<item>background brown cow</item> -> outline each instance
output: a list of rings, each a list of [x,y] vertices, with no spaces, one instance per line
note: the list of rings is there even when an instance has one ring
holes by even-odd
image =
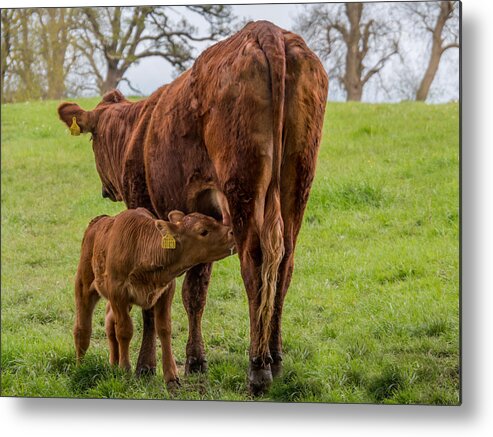
[[[250,367],[248,372],[251,392],[263,392],[281,369],[282,354],[281,321],[283,303],[293,273],[295,247],[314,174],[327,96],[328,80],[320,61],[299,36],[264,21],[247,24],[239,33],[205,50],[192,67],[170,84],[163,86],[146,99],[136,103],[129,102],[117,91],[108,93],[93,111],[84,111],[72,102],[59,106],[59,116],[69,127],[74,116],[82,131],[92,133],[96,165],[103,184],[103,194],[113,200],[123,200],[128,207],[144,206],[163,218],[172,210],[197,211],[231,222],[241,265],[241,272],[248,296],[250,320]],[[206,370],[201,322],[212,265],[206,264],[190,269],[184,281],[182,295],[189,319],[186,372]],[[145,312],[143,342],[137,370],[155,367],[155,337],[151,312]]]

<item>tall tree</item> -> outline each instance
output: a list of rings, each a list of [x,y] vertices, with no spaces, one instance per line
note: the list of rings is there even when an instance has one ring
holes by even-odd
[[[82,8],[85,20],[82,20],[77,39],[77,48],[87,60],[91,72],[94,76],[97,89],[101,94],[115,87],[122,81],[128,81],[125,75],[132,65],[147,57],[159,56],[182,71],[192,59],[193,53],[192,43],[210,41],[228,33],[226,25],[231,18],[231,7],[222,5],[203,5],[201,6],[186,6],[185,9],[176,7],[158,6]],[[198,28],[192,25],[182,12],[185,11],[202,19],[208,27],[206,34],[200,34]]]
[[[297,27],[299,32],[304,35],[315,51],[322,57],[328,67],[329,75],[337,79],[345,92],[347,101],[361,101],[365,85],[374,77],[379,74],[389,60],[398,53],[398,33],[395,24],[378,13],[378,5],[358,3],[346,3],[344,4],[322,4],[310,6],[297,19]]]
[[[75,61],[75,53],[71,48],[73,40],[73,32],[76,20],[77,10],[70,8],[37,8],[35,11],[39,28],[39,52],[42,62],[45,80],[45,86],[44,97],[51,99],[58,99],[66,95],[66,79],[68,72]]]
[[[33,16],[33,9],[28,8],[16,10],[13,16],[12,27],[16,31],[12,35],[12,61],[10,68],[12,73],[11,78],[16,85],[14,99],[18,100],[35,99],[42,97],[41,76],[37,73],[39,65],[36,54],[37,50],[37,44],[36,31]]]
[[[12,55],[13,33],[15,24],[13,19],[14,17],[15,10],[11,9],[2,9],[1,12],[1,79],[2,101],[5,99],[6,87],[6,79],[8,71],[12,62]]]
[[[429,94],[430,89],[439,67],[442,56],[446,51],[452,48],[459,48],[458,22],[459,16],[459,2],[453,1],[442,1],[440,2],[429,2],[407,3],[403,5],[407,11],[411,13],[414,18],[416,27],[423,29],[431,36],[431,46],[428,61],[416,93],[416,100],[421,101],[425,101]]]
[[[76,57],[71,45],[71,29],[74,23],[75,10],[63,8],[28,8],[26,9],[2,9],[2,101],[15,101],[43,98],[59,99],[65,94],[66,77],[71,62]]]

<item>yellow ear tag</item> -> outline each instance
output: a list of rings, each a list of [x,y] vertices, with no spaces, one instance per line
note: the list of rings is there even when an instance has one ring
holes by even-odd
[[[163,236],[161,242],[161,247],[164,249],[176,249],[176,241],[171,234],[167,234]]]
[[[72,136],[79,136],[81,132],[80,128],[77,123],[76,121],[76,117],[73,117],[72,120],[72,124],[69,129],[71,133]]]

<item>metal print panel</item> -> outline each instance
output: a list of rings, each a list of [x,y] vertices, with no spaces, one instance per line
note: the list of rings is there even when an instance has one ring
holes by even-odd
[[[424,2],[88,7],[1,9],[2,76],[2,292],[1,321],[2,397],[108,398],[445,405],[460,405],[459,173],[460,139],[460,2]]]

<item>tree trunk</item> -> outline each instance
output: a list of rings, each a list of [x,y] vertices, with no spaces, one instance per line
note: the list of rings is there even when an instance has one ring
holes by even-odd
[[[1,32],[2,36],[1,53],[1,82],[2,102],[6,101],[6,97],[5,80],[8,67],[8,58],[10,54],[11,50],[11,22],[13,14],[7,9],[3,9],[1,12]]]
[[[49,75],[47,81],[47,86],[46,99],[52,99],[57,100],[62,98],[65,94],[65,77],[63,65],[63,60],[61,60],[59,64],[53,64]]]
[[[22,83],[17,96],[20,100],[37,99],[41,97],[42,93],[38,80],[33,71],[35,57],[32,47],[32,41],[33,33],[30,20],[33,11],[29,9],[25,9],[20,11],[20,25],[21,29],[20,40],[20,44],[19,63],[20,67],[17,73]]]
[[[445,25],[452,13],[454,6],[452,1],[440,2],[440,12],[437,18],[437,21],[432,33],[432,47],[430,57],[427,68],[417,91],[416,96],[416,101],[424,101],[427,99],[431,85],[433,81],[439,66],[441,57],[444,51],[444,47],[442,47],[442,32]]]
[[[104,81],[99,86],[100,92],[102,96],[107,92],[112,90],[116,88],[122,79],[124,74],[124,73],[117,68],[116,64],[112,62],[108,62],[107,73]]]
[[[416,101],[424,101],[427,99],[431,85],[438,69],[441,57],[441,42],[439,39],[437,42],[435,36],[433,39],[432,49],[428,65],[424,75],[417,91],[416,96]]]
[[[347,101],[361,101],[362,97],[363,85],[361,78],[362,68],[362,62],[359,44],[361,37],[360,24],[363,6],[361,3],[346,3],[346,12],[350,25],[346,43],[347,44],[346,63],[346,68],[345,75],[343,79],[343,83],[347,94]]]
[[[47,9],[47,13],[49,18],[47,28],[48,49],[46,53],[46,58],[48,75],[47,82],[47,99],[61,99],[65,94],[65,70],[64,66],[67,49],[69,44],[67,32],[67,23],[65,19],[65,9]]]
[[[362,90],[363,92],[361,85],[356,83],[348,89],[347,90],[347,101],[361,101],[362,99]]]

